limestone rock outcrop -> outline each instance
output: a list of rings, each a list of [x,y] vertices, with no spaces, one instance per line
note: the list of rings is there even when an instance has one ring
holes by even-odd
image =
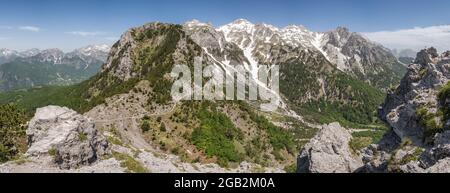
[[[108,153],[108,142],[94,127],[94,123],[90,120],[74,111],[64,107],[52,106],[49,106],[37,109],[35,116],[30,121],[27,131],[29,149],[25,155],[32,156],[49,155],[54,157],[54,163],[63,169],[69,169],[78,167],[82,165],[88,165],[96,161],[99,157]]]
[[[322,126],[322,128],[316,136],[307,144],[304,147],[298,158],[297,172],[304,173],[348,173],[357,171],[363,164],[361,158],[354,154],[349,146],[349,142],[351,141],[352,137],[349,131],[338,124],[340,123],[331,123],[331,124]]]
[[[450,132],[448,128],[449,123],[448,116],[449,97],[447,89],[450,78],[450,55],[448,51],[438,55],[436,48],[428,48],[419,52],[414,62],[410,64],[407,73],[396,90],[388,93],[385,101],[379,110],[379,115],[381,119],[388,123],[392,130],[389,135],[385,135],[383,142],[387,141],[396,144],[393,146],[383,146],[381,142],[372,146],[375,148],[366,148],[363,157],[365,164],[364,172],[396,172],[417,173],[430,172],[432,173],[450,171],[449,156],[450,158]]]

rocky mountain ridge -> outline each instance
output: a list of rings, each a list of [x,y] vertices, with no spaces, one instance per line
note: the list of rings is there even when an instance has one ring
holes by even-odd
[[[290,47],[313,52],[318,51],[332,64],[341,71],[358,78],[382,89],[387,89],[391,83],[399,80],[404,72],[403,68],[397,61],[394,55],[386,48],[371,41],[358,33],[350,32],[347,28],[339,27],[332,31],[326,32],[314,32],[309,30],[303,26],[293,25],[280,29],[268,24],[254,24],[244,19],[239,19],[231,23],[217,28],[217,31],[222,32],[228,42],[232,42],[239,46],[246,53],[247,57],[254,57],[258,63],[265,64],[276,63],[272,56],[277,56],[270,47],[274,45]],[[194,25],[206,26],[207,24],[194,21],[189,24]],[[380,82],[378,77],[382,77],[389,79],[384,82]]]
[[[58,49],[51,49],[43,50],[33,49],[22,52],[12,51],[4,51],[0,57],[6,63],[0,63],[0,91],[7,91],[19,89],[26,89],[40,86],[57,85],[66,85],[78,83],[89,78],[94,75],[99,71],[101,66],[106,60],[109,50],[109,45],[92,45],[66,53]]]
[[[66,53],[57,48],[41,50],[36,48],[23,51],[19,51],[7,49],[4,48],[0,49],[0,64],[10,62],[14,60],[20,59],[30,61],[49,62],[47,63],[57,64],[70,63],[69,61],[73,58],[77,57],[86,61],[92,60],[96,60],[105,61],[109,52],[110,46],[105,44],[100,45],[91,45],[73,50],[73,51]]]
[[[370,145],[356,153],[365,164],[356,169],[348,170],[348,165],[343,163],[333,168],[335,170],[346,170],[346,172],[377,172],[434,173],[441,172],[446,173],[450,171],[449,155],[449,108],[450,88],[449,83],[450,55],[449,51],[440,54],[432,47],[419,52],[414,62],[409,65],[408,72],[402,80],[400,85],[393,91],[389,92],[384,103],[379,109],[379,117],[388,123],[391,129],[377,144]],[[304,149],[299,159],[298,171],[302,172],[306,171],[312,172],[321,170],[322,164],[326,165],[327,161],[326,156],[321,156],[322,159],[312,159],[313,152]],[[324,139],[319,142],[310,141],[313,147],[320,143],[333,146],[334,149],[339,149],[349,150],[351,143],[336,148],[333,140],[340,141],[339,137],[330,141]],[[331,152],[319,147],[319,152],[314,152],[316,156],[330,154],[341,159],[347,160],[348,154],[343,154],[338,151]],[[314,168],[305,169],[305,163],[316,163]],[[353,137],[348,134],[344,140],[351,141]]]

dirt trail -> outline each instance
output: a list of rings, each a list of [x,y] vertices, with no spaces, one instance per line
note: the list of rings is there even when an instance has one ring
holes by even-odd
[[[116,118],[114,119],[98,119],[94,121],[96,125],[115,125],[119,128],[126,128],[118,130],[122,136],[133,146],[138,149],[144,149],[148,150],[153,149],[151,145],[146,142],[142,135],[137,121],[141,120],[145,116],[154,117],[166,115],[174,111],[177,105],[175,103],[170,109],[166,111],[149,114],[144,114],[136,116]]]

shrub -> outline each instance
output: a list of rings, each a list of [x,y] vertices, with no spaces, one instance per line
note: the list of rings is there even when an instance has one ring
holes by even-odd
[[[83,133],[79,133],[79,139],[82,143],[83,142],[87,140],[87,134]]]
[[[51,156],[55,156],[57,154],[57,150],[53,148],[52,147],[49,151],[48,149],[48,154]]]
[[[8,104],[6,105],[0,105],[0,163],[8,161],[16,157],[21,151],[21,146],[25,146],[22,143],[23,139],[26,137],[25,132],[26,117],[24,112],[18,109],[15,105]]]
[[[167,131],[165,123],[161,123],[160,130],[162,132],[166,132]]]
[[[149,131],[151,129],[150,124],[147,120],[144,120],[141,126],[142,133],[143,131],[144,133]]]
[[[368,147],[371,143],[372,145],[372,138],[368,137],[353,137],[349,143],[349,146],[350,148],[354,154],[359,155],[360,150],[361,150],[366,147]]]
[[[296,173],[297,168],[297,164],[295,163],[285,166],[284,170],[285,170],[286,173]]]
[[[191,136],[191,139],[194,145],[205,152],[207,156],[211,157],[215,156],[218,160],[218,164],[222,166],[228,166],[228,162],[238,162],[242,161],[243,157],[236,149],[234,144],[234,140],[238,140],[242,135],[239,131],[228,118],[225,114],[218,112],[214,110],[208,110],[206,106],[202,106],[202,108],[196,113],[196,117],[200,120],[200,126],[194,129]]]
[[[424,131],[424,140],[435,135],[435,134],[443,131],[443,127],[442,122],[438,124],[437,119],[441,119],[442,121],[443,113],[441,110],[437,110],[439,111],[435,113],[428,112],[427,108],[425,107],[420,107],[416,112],[416,116],[418,120],[418,123],[423,127]]]
[[[120,165],[121,167],[126,168],[126,172],[141,173],[147,173],[149,172],[145,167],[141,165],[141,163],[136,160],[132,157],[126,154],[115,152],[113,152],[113,157],[119,161],[121,162]]]

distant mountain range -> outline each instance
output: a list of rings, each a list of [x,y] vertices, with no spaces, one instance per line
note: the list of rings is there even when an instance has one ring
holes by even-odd
[[[66,85],[80,82],[89,78],[97,73],[102,65],[106,60],[110,47],[107,45],[93,45],[77,49],[71,52],[65,53],[58,49],[48,49],[44,50],[34,49],[19,52],[14,50],[0,49],[0,91],[4,91],[48,85]]]

